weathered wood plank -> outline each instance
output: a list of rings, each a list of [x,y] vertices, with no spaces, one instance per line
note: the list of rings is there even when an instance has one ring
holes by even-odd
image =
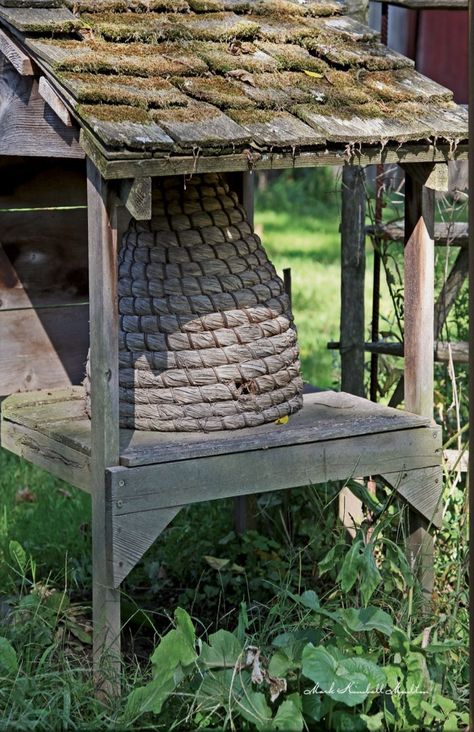
[[[176,506],[207,500],[323,483],[332,480],[344,480],[351,476],[399,473],[440,464],[439,430],[418,428],[405,430],[397,434],[396,439],[392,433],[366,435],[338,440],[288,446],[250,452],[229,454],[162,464],[157,478],[156,465],[137,468],[116,467],[107,471],[111,505],[115,505],[114,516]]]
[[[67,33],[72,31],[81,25],[81,21],[69,10],[63,7],[13,7],[0,4],[0,16],[8,25],[22,33],[35,32],[33,33],[46,32],[56,33],[60,32]]]
[[[113,523],[113,587],[118,588],[124,579],[140,560],[153,543],[180,511],[179,507],[168,509],[160,509],[118,517]]]
[[[435,223],[434,232],[435,245],[444,245],[466,247],[469,239],[469,224],[462,222],[441,222]],[[393,241],[404,241],[404,223],[402,221],[384,225],[380,227],[369,226],[365,229],[369,235]]]
[[[439,528],[442,522],[442,508],[443,476],[441,467],[431,467],[419,470],[407,472],[402,474],[397,482],[393,482],[393,477],[389,477],[388,482],[392,487],[396,488],[399,494],[417,511],[430,523]],[[440,447],[440,439],[436,444]]]
[[[0,29],[0,53],[4,55],[21,76],[33,76],[37,73],[35,67],[29,56],[23,52],[16,42],[7,35],[4,31]]]
[[[34,7],[41,8],[57,8],[62,6],[62,0],[0,0],[0,5],[5,7],[12,8],[30,8]]]
[[[73,127],[73,120],[67,108],[54,89],[45,77],[40,77],[38,90],[40,95],[49,106],[64,124],[67,127]]]
[[[132,180],[125,180],[121,181],[119,195],[121,200],[133,218],[139,221],[150,220],[152,216],[152,180],[149,176],[142,178],[136,178]]]
[[[340,329],[341,379],[341,390],[360,396],[364,396],[365,354],[364,350],[365,324],[365,205],[366,198],[364,170],[358,166],[344,165],[342,173],[341,247],[341,306]]]
[[[409,145],[385,146],[383,150],[378,147],[362,146],[352,150],[342,147],[323,148],[314,151],[268,152],[260,152],[254,151],[243,153],[219,155],[154,157],[130,157],[129,153],[122,157],[107,157],[105,153],[113,153],[102,148],[98,139],[81,130],[81,145],[107,180],[148,176],[157,176],[212,172],[223,172],[315,167],[322,165],[340,165],[351,161],[358,165],[402,163],[440,162],[452,159],[466,160],[468,153],[467,145],[461,144],[452,149],[447,145]]]
[[[405,212],[404,303],[405,407],[410,411],[432,418],[433,413],[434,385],[433,357],[434,341],[434,191],[424,187],[411,171],[411,167],[405,166]],[[427,169],[427,178],[431,171]]]
[[[398,410],[391,409],[348,394],[319,391],[304,394],[304,408],[284,425],[269,424],[254,428],[208,434],[166,433],[120,430],[120,451],[122,464],[129,467],[170,462],[231,453],[264,450],[276,447],[341,439],[377,433],[391,433],[429,425],[429,419]],[[88,420],[83,422],[79,419],[83,406],[71,405],[71,399],[80,402],[84,399],[83,387],[76,387],[69,390],[12,395],[5,403],[8,410],[8,418],[40,430],[60,441],[64,438],[69,445],[80,451],[90,451],[91,439],[87,432]],[[75,420],[55,421],[50,429],[51,420],[61,414],[62,409],[75,415]]]
[[[89,229],[89,279],[91,322],[90,335],[91,422],[92,537],[93,553],[93,620],[94,630],[93,647],[95,678],[101,694],[118,694],[120,690],[120,599],[118,591],[114,589],[111,567],[113,561],[112,550],[112,531],[110,511],[105,502],[104,478],[106,468],[118,464],[119,453],[118,340],[117,269],[117,230],[111,206],[111,190],[93,164],[88,159],[87,168],[88,213]]]
[[[0,396],[32,389],[64,387],[82,380],[84,372],[89,338],[89,312],[87,304],[68,307],[47,308],[36,310],[21,309],[0,313]]]
[[[249,116],[248,112],[242,112],[229,110],[228,115],[248,132],[249,136],[259,145],[273,147],[291,147],[322,144],[325,142],[325,138],[295,116],[285,112],[261,112],[257,111]]]
[[[250,136],[243,128],[222,112],[212,105],[201,102],[193,102],[184,109],[172,110],[157,110],[152,112],[153,118],[175,142],[176,150],[181,146],[189,149],[189,145],[195,145],[201,148],[218,145],[228,147],[238,146],[250,141]]]
[[[433,356],[435,362],[448,362],[452,359],[454,363],[467,363],[469,359],[469,344],[466,342],[449,342],[435,341]],[[404,357],[404,348],[402,343],[397,342],[376,341],[378,342],[366,342],[364,346],[365,352],[388,355],[398,357]],[[340,342],[328,342],[328,348],[332,350],[340,348]]]
[[[37,80],[29,76],[20,76],[9,62],[0,55],[0,75],[2,82],[0,89],[0,155],[57,157],[58,158],[84,158],[84,153],[78,142],[79,130],[75,128],[67,128],[40,96]]]
[[[47,437],[35,430],[15,423],[2,417],[1,430],[1,444],[3,448],[7,449],[57,477],[88,492],[91,490],[90,462],[89,457]]]

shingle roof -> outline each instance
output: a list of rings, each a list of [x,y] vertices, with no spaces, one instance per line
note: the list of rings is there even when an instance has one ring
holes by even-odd
[[[66,99],[83,127],[93,132],[105,150],[131,150],[138,155],[146,151],[155,155],[186,154],[219,154],[251,148],[262,151],[323,146],[333,143],[352,145],[422,140],[459,142],[467,137],[467,112],[453,104],[451,92],[417,73],[408,59],[382,45],[374,31],[343,15],[343,6],[336,0],[67,0],[0,0],[0,23],[17,35]]]

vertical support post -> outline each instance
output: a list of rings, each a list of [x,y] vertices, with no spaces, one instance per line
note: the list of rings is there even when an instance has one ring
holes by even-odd
[[[257,498],[255,494],[244,496],[239,496],[234,499],[234,526],[237,534],[242,534],[247,530],[256,528]],[[255,181],[255,174],[249,172],[245,172],[241,174],[233,174],[231,178],[233,184],[246,212],[249,224],[254,227],[254,203]]]
[[[106,497],[105,470],[119,463],[118,335],[117,272],[117,222],[110,188],[92,162],[88,158],[87,165],[88,225],[89,247],[91,424],[92,532],[93,576],[93,641],[94,669],[97,692],[102,698],[120,693],[120,596],[118,590],[113,589],[111,577],[112,551],[111,521]]]
[[[434,366],[434,217],[435,192],[424,185],[432,170],[432,165],[405,165],[405,244],[404,267],[404,345],[405,367],[404,374],[405,396],[405,408],[414,413],[433,418]],[[422,610],[430,612],[434,578],[433,566],[434,542],[429,530],[429,520],[410,509],[409,522],[408,553],[410,563],[416,568],[422,589]]]
[[[412,167],[407,165],[405,169],[405,203],[404,306],[405,408],[410,412],[433,418],[434,363],[433,359],[434,345],[434,191],[425,187],[419,173],[413,174]]]
[[[341,310],[340,333],[341,373],[341,386],[342,390],[358,396],[364,396],[364,373],[365,311],[364,295],[365,273],[365,190],[364,186],[365,176],[364,171],[361,167],[346,164],[343,168],[342,179],[341,246]]]

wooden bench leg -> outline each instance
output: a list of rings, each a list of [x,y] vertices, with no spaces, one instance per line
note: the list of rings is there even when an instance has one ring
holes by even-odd
[[[434,540],[433,536],[430,532],[430,524],[428,520],[417,512],[411,509],[409,515],[409,533],[407,541],[407,551],[409,563],[419,580],[421,591],[421,612],[429,615],[432,611],[432,597],[434,585]]]
[[[93,585],[93,647],[94,679],[97,697],[105,701],[120,694],[120,590],[112,588],[111,573],[111,542],[112,524],[109,511],[110,507],[105,501],[105,479],[101,491],[94,490],[92,502],[93,506],[92,521]]]

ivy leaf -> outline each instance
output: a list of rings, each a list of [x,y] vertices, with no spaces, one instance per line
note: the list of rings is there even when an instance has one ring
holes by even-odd
[[[356,582],[361,564],[362,557],[364,550],[364,544],[362,538],[354,541],[346,555],[337,578],[343,592],[348,592]]]
[[[16,651],[7,639],[0,636],[0,669],[8,674],[15,674],[18,670],[18,661]]]
[[[243,647],[235,635],[228,631],[222,629],[209,636],[209,643],[203,643],[199,660],[205,667],[212,668],[233,668],[242,656]]]
[[[363,603],[367,606],[373,594],[382,580],[381,575],[376,565],[373,550],[373,545],[369,542],[364,549],[360,561],[360,569],[362,577],[360,588]]]

